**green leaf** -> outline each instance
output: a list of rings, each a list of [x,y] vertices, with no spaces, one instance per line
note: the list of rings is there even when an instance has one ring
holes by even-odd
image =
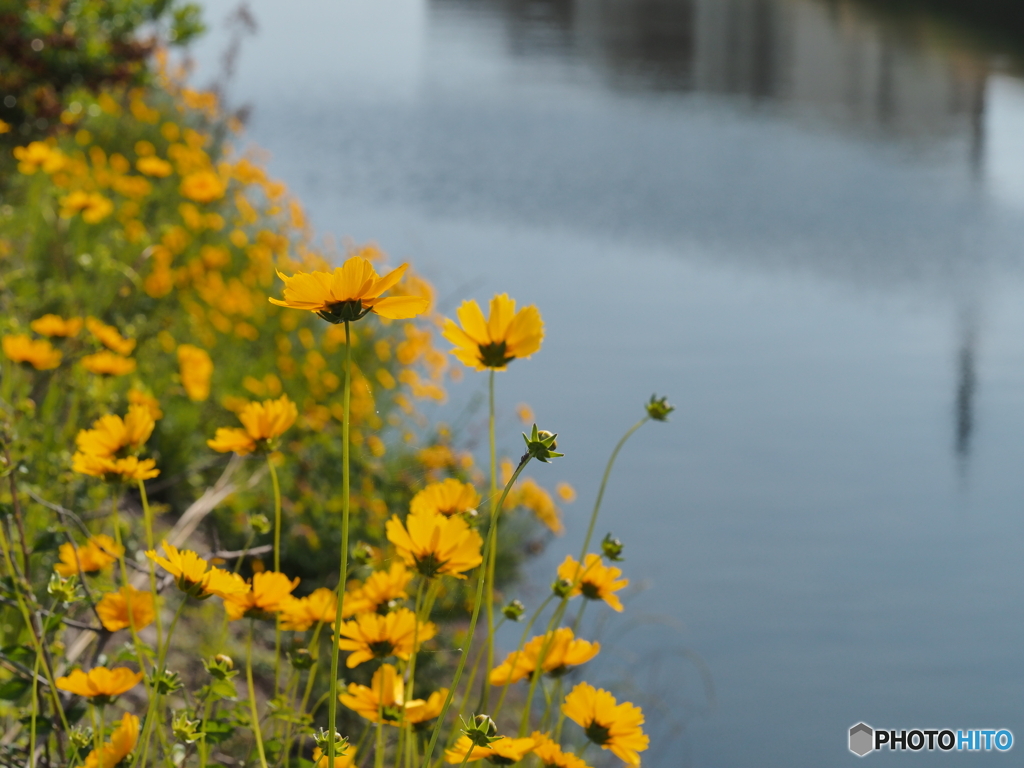
[[[0,656],[16,663],[26,666],[34,664],[35,658],[35,653],[33,649],[26,645],[11,645],[0,649]]]
[[[233,733],[236,727],[233,724],[215,720],[204,724],[202,730],[206,735],[206,740],[208,744],[217,744],[222,742],[229,738]]]
[[[0,700],[11,701],[17,700],[30,688],[31,684],[29,680],[20,677],[10,679],[0,684]]]

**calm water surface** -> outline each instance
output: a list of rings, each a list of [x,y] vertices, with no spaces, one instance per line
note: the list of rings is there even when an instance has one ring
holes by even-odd
[[[566,511],[569,533],[540,557],[544,577],[521,589],[526,603],[539,603],[556,561],[578,547],[603,461],[653,390],[680,406],[671,423],[646,426],[624,450],[599,527],[625,539],[633,591],[622,619],[591,607],[586,635],[600,634],[607,651],[587,669],[588,681],[611,684],[646,707],[654,740],[649,767],[852,765],[845,731],[860,719],[880,727],[1008,727],[1024,740],[1024,88],[997,60],[923,24],[882,22],[851,2],[806,0],[311,0],[292,3],[251,2],[260,32],[244,43],[231,87],[233,101],[253,105],[249,137],[272,153],[271,168],[306,203],[318,231],[377,241],[397,260],[408,259],[435,281],[449,313],[458,299],[504,291],[542,308],[549,333],[542,353],[498,377],[508,451],[517,450],[513,405],[527,401],[560,436],[567,458],[532,473],[544,483],[567,478],[582,494]],[[205,2],[215,30],[197,51],[200,84],[218,72],[231,2]],[[456,404],[481,391],[484,378],[471,376],[451,391]],[[965,766],[1013,761],[1012,753],[957,757]],[[881,754],[874,762],[920,764],[927,756]]]

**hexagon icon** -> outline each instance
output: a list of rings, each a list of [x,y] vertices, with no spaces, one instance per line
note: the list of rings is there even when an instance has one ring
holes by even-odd
[[[860,757],[864,757],[874,749],[873,744],[873,728],[862,722],[850,728],[849,733],[849,750]]]

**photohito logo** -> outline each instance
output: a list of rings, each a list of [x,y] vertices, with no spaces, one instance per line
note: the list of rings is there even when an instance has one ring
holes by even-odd
[[[968,730],[932,729],[893,730],[875,729],[861,721],[849,729],[849,750],[860,757],[880,749],[919,751],[994,751],[1005,752],[1010,750],[1013,744],[1013,733],[1007,729],[972,729]]]

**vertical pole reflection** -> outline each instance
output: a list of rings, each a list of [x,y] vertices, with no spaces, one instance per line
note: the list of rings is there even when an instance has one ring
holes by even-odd
[[[957,358],[957,384],[955,408],[955,453],[960,461],[961,471],[965,471],[970,452],[974,421],[973,416],[975,404],[976,382],[976,335],[973,322],[968,320],[964,325],[963,339]]]

